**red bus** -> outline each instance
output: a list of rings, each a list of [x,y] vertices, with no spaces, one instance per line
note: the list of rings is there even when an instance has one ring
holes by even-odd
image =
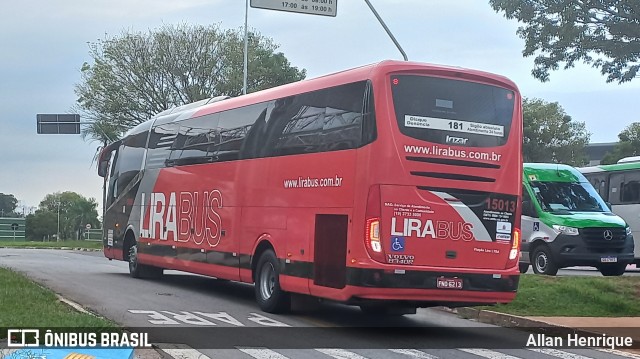
[[[98,172],[105,178],[104,251],[107,258],[128,261],[132,277],[157,276],[164,268],[255,284],[255,297],[261,309],[269,313],[287,310],[293,293],[361,306],[362,311],[415,313],[416,308],[441,305],[460,306],[508,302],[515,298],[519,277],[522,118],[521,97],[515,84],[503,77],[474,70],[409,62],[387,61],[233,98],[212,98],[165,111],[129,131],[123,139],[106,147],[101,153]]]

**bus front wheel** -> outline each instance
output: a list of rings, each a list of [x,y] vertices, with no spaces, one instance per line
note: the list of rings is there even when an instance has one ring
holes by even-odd
[[[280,267],[279,262],[275,254],[272,250],[266,250],[260,257],[256,266],[255,281],[255,294],[259,307],[264,311],[270,313],[278,313],[286,311],[290,309],[290,294],[282,290],[279,283],[280,275]]]
[[[535,248],[533,253],[531,262],[532,262],[533,269],[536,274],[540,274],[554,276],[558,273],[558,267],[554,261],[551,255],[549,248],[545,245],[540,245]]]
[[[130,276],[134,278],[157,278],[163,275],[163,269],[161,268],[146,265],[139,263],[138,258],[138,247],[137,243],[133,243],[129,249],[129,255],[128,259],[129,269]]]
[[[602,275],[605,276],[620,276],[624,274],[626,269],[626,264],[611,264],[613,265],[608,265],[602,266],[598,268]]]

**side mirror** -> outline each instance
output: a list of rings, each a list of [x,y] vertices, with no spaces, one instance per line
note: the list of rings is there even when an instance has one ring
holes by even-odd
[[[537,217],[534,206],[533,205],[530,200],[525,200],[523,201],[522,202],[522,214],[528,216],[533,217]]]
[[[612,211],[612,204],[609,202],[605,202],[609,210]]]
[[[103,178],[106,177],[109,166],[109,161],[107,160],[103,161],[101,161],[98,166],[98,175]]]

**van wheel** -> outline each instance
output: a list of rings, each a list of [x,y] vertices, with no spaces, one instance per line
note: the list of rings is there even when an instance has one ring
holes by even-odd
[[[131,277],[136,278],[157,278],[163,275],[163,269],[161,268],[140,264],[138,260],[138,250],[137,243],[134,243],[129,250],[129,272]]]
[[[610,265],[602,266],[598,268],[602,275],[605,276],[620,276],[624,274],[626,269],[626,264],[613,264],[615,265]]]
[[[528,270],[530,265],[526,263],[519,263],[519,272],[523,274],[527,272]]]
[[[534,273],[538,274],[549,275],[553,276],[557,274],[558,268],[554,262],[551,256],[549,248],[545,245],[541,245],[536,248],[533,253],[531,262],[532,262],[533,269]]]
[[[282,290],[279,283],[280,275],[280,266],[275,253],[271,250],[266,250],[260,257],[256,266],[255,281],[255,297],[260,308],[264,311],[270,313],[278,313],[290,310],[290,294]]]

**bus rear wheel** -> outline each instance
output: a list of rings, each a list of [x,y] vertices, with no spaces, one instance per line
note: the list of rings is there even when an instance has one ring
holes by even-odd
[[[255,295],[257,303],[262,310],[269,313],[278,313],[290,310],[290,294],[282,290],[280,286],[280,267],[279,262],[275,254],[272,250],[267,250],[260,256],[256,267],[255,278]]]

